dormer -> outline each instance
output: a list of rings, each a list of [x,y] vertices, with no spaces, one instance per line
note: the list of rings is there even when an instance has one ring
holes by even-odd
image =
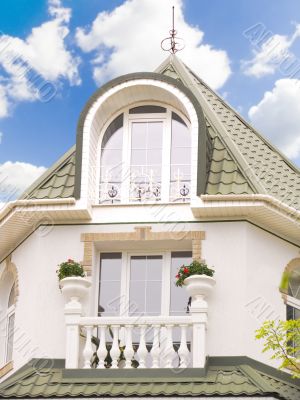
[[[189,203],[198,195],[205,192],[206,180],[207,130],[203,113],[201,108],[191,91],[176,79],[157,73],[137,73],[123,76],[108,83],[93,95],[82,112],[78,125],[76,151],[76,167],[81,169],[76,171],[75,197],[90,205],[158,203]]]

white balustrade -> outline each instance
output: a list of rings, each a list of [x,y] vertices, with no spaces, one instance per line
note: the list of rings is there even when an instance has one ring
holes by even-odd
[[[194,319],[190,316],[143,317],[99,317],[95,318],[83,317],[79,317],[79,325],[84,333],[86,331],[86,339],[83,352],[84,368],[92,368],[91,359],[97,355],[98,360],[97,367],[99,369],[110,368],[114,369],[119,368],[185,368],[191,366],[192,356],[188,346],[187,333],[188,329],[192,335],[193,329],[193,323]],[[92,335],[97,336],[99,343],[98,348],[92,346]],[[176,341],[173,340],[175,328],[179,330],[180,334]],[[119,339],[122,335],[122,341]]]

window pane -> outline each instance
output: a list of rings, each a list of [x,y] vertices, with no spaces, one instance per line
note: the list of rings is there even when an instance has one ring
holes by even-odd
[[[14,313],[10,315],[8,319],[7,336],[7,343],[6,362],[8,362],[12,360],[13,348],[14,330],[15,315]]]
[[[136,114],[153,113],[164,113],[166,112],[166,108],[158,106],[152,105],[143,105],[145,106],[140,106],[132,108],[129,110],[129,114]]]
[[[172,112],[172,130],[171,153],[171,167],[170,190],[170,200],[176,202],[182,202],[190,200],[190,190],[191,150],[191,139],[189,130],[183,120],[176,114]]]
[[[108,127],[104,135],[101,146],[101,166],[100,189],[100,203],[112,203],[120,201],[122,176],[122,156],[123,134],[123,114],[121,114]]]
[[[171,288],[170,311],[170,315],[182,315],[186,313],[187,309],[188,300],[188,296],[185,288],[180,288],[175,285],[176,277],[175,277],[179,269],[183,264],[186,265],[190,264],[192,261],[192,252],[172,252],[171,257]]]
[[[9,308],[15,304],[15,284],[13,284],[13,285],[10,292],[8,303],[8,308]]]
[[[121,278],[122,258],[121,253],[102,253],[100,259],[100,266],[99,301],[98,313],[103,316],[115,315],[119,315],[120,309],[120,298]]]
[[[162,264],[162,256],[132,256],[130,263],[130,288],[129,311],[130,315],[160,315],[161,311]]]
[[[300,300],[300,267],[295,269],[291,272],[289,279],[289,295],[296,298]]]
[[[131,152],[130,185],[130,200],[139,202],[146,201],[160,200],[161,189],[160,185],[161,181],[162,145],[163,133],[163,122],[153,122],[135,122],[131,124],[132,147]]]

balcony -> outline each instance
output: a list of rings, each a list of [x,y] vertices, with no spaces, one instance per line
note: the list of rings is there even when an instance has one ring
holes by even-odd
[[[75,295],[63,287],[63,293],[66,298],[65,312],[66,330],[66,368],[108,369],[157,368],[181,369],[186,368],[203,368],[206,360],[206,347],[207,303],[203,296],[193,296],[190,313],[184,316],[142,316],[94,317],[83,316],[82,302],[79,293]],[[88,287],[89,281],[85,280]],[[77,278],[65,278],[70,280]]]

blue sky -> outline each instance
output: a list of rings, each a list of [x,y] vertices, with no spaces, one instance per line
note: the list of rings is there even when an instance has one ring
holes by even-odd
[[[167,54],[161,51],[159,40],[167,36],[170,23],[171,4],[175,5],[179,35],[185,38],[187,46],[179,55],[188,64],[248,120],[252,123],[300,167],[300,158],[300,94],[300,24],[300,9],[298,0],[255,0],[249,1],[227,0],[126,0],[0,0],[0,177],[7,173],[7,181],[22,189],[75,143],[76,125],[81,110],[92,93],[106,81],[119,74],[141,70],[153,70]],[[47,88],[56,94],[48,101],[41,100],[37,94],[44,94],[41,88]]]

